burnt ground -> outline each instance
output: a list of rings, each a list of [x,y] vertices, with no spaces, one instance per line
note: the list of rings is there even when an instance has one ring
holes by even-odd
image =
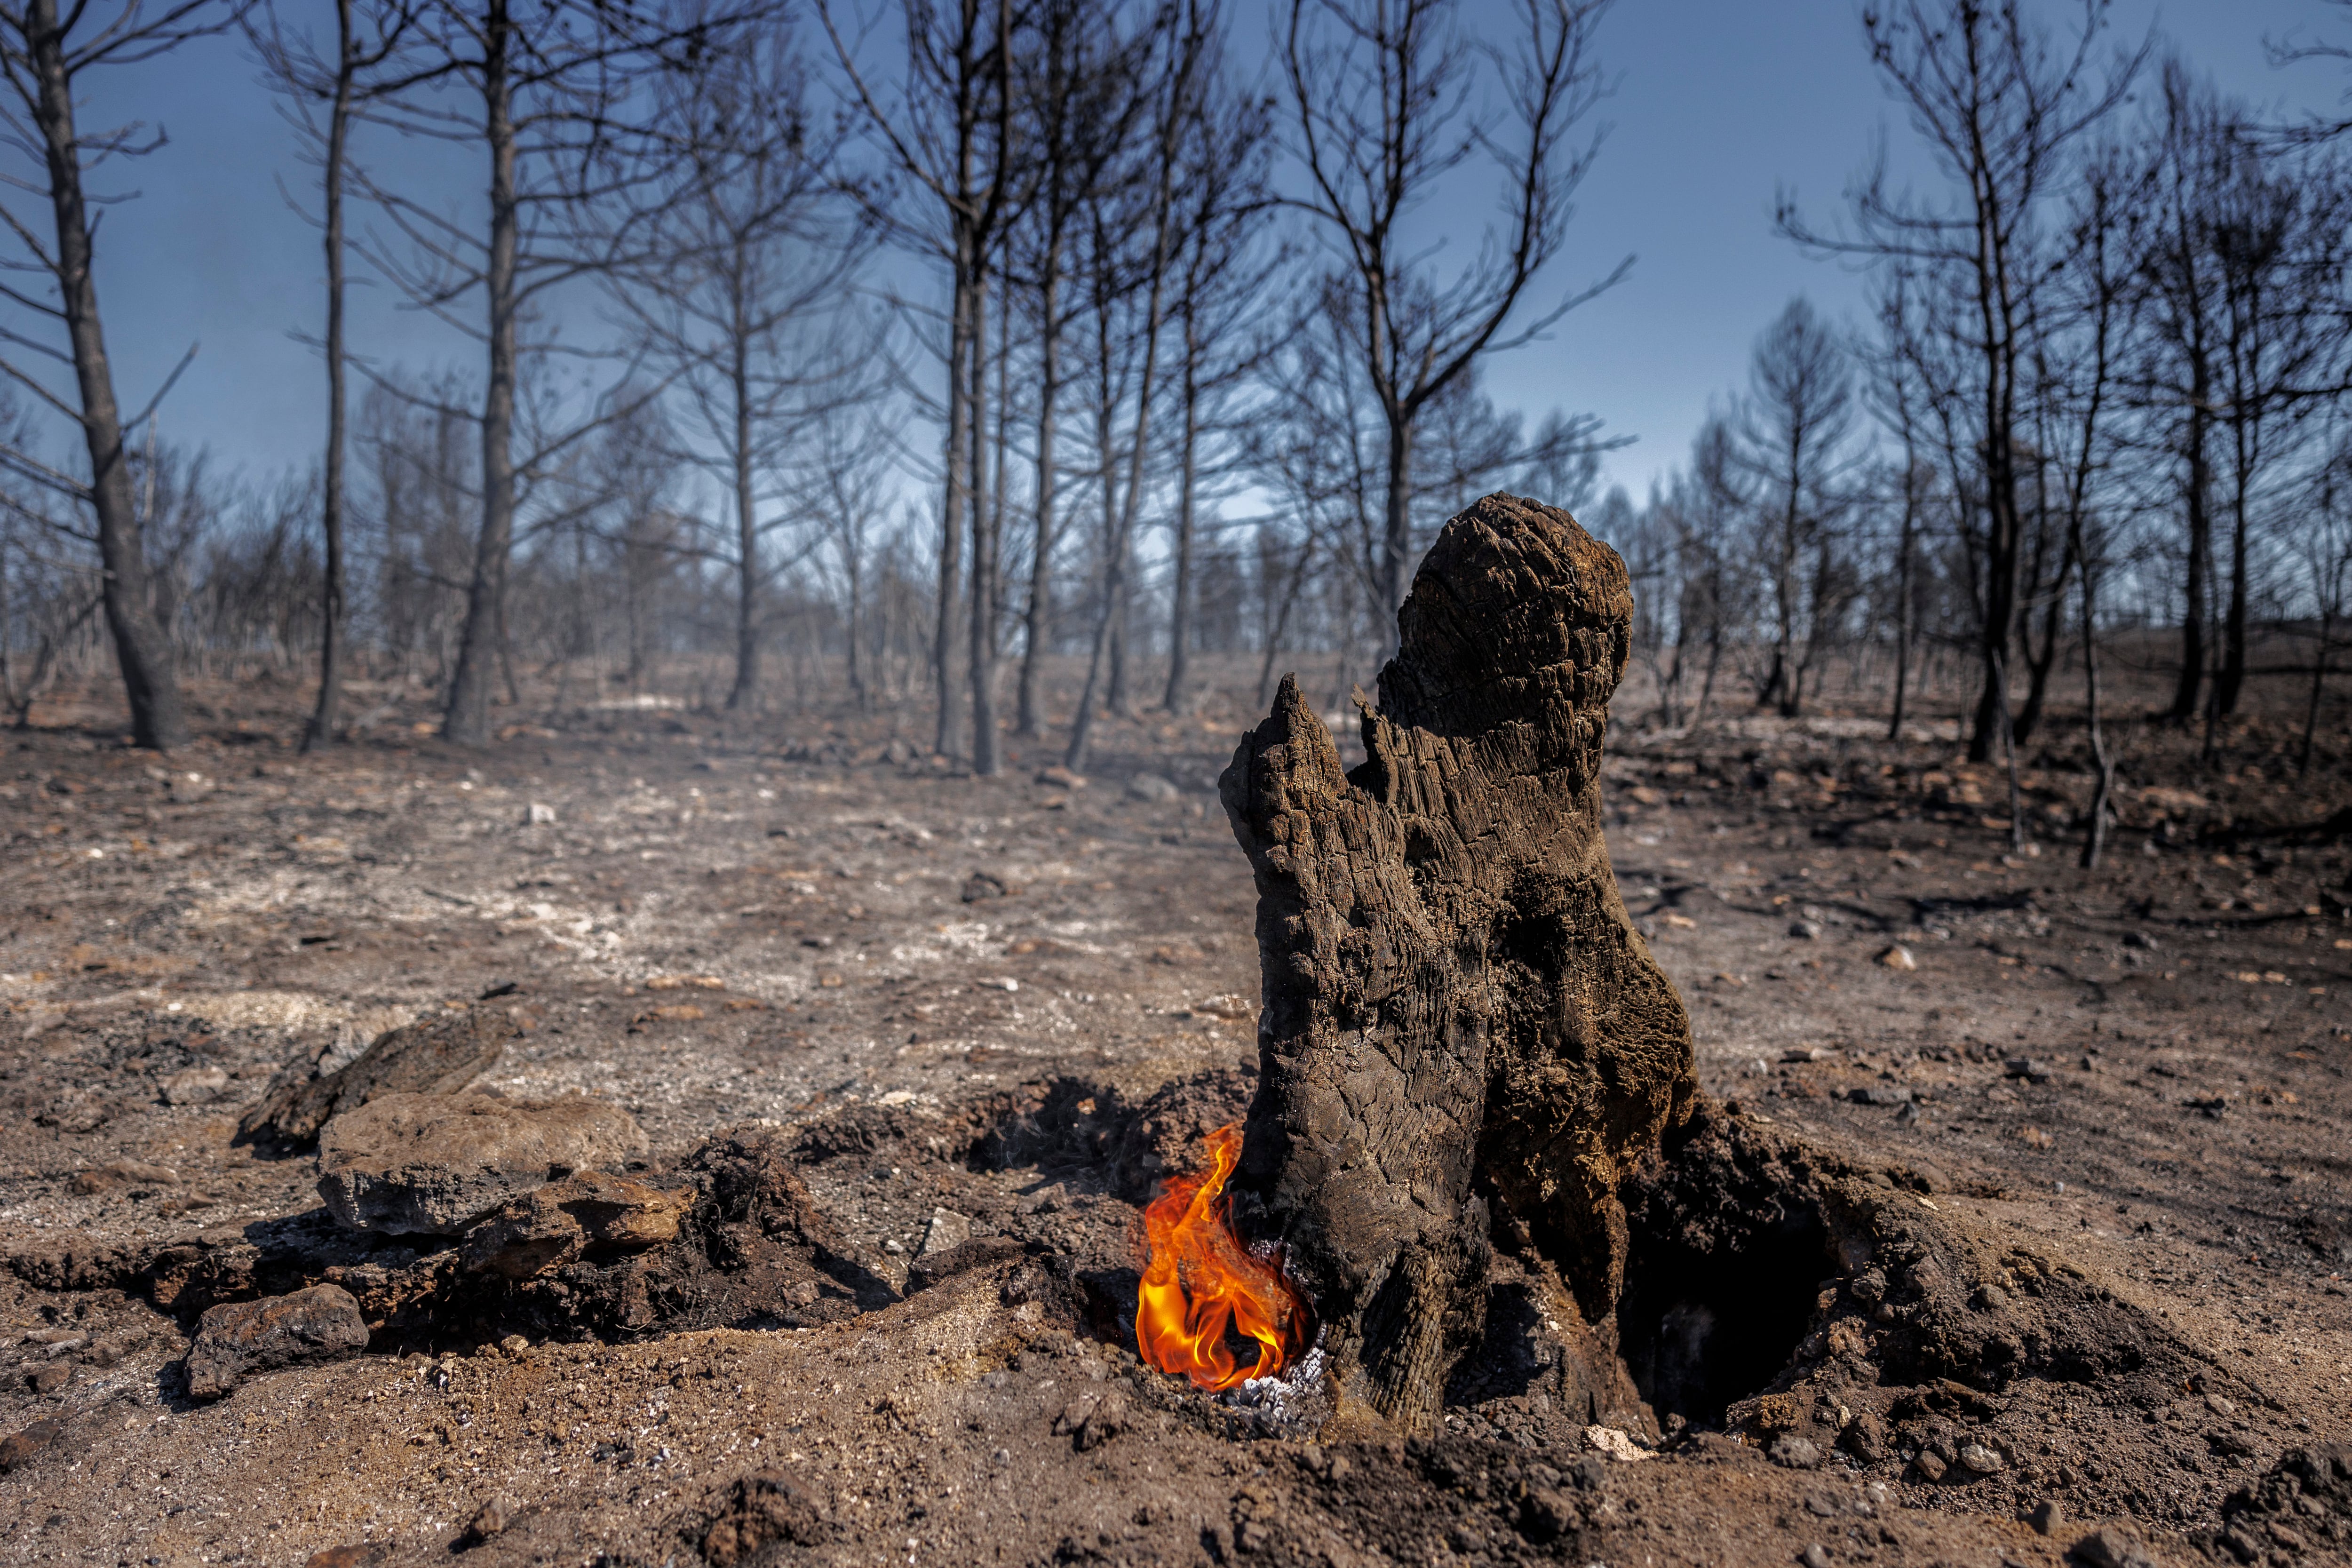
[[[1807,1190],[1912,1205],[1960,1242],[1885,1239],[1880,1254],[1716,1253],[1711,1303],[1736,1346],[1646,1462],[1604,1461],[1535,1373],[1469,1387],[1433,1439],[1318,1444],[1141,1369],[1120,1317],[1153,1161],[1245,1098],[1255,1065],[1254,894],[1213,792],[1247,710],[1221,697],[1185,722],[1117,722],[1081,788],[1037,782],[1049,752],[1018,743],[1003,778],[978,782],[919,755],[923,717],[805,711],[749,726],[659,706],[533,714],[482,755],[420,736],[420,695],[362,690],[376,727],[347,749],[299,758],[298,692],[215,691],[204,739],[169,760],[124,748],[102,690],[0,741],[0,1322],[8,1344],[0,1428],[0,1560],[122,1563],[361,1562],[586,1563],[2053,1563],[2096,1526],[2126,1529],[2158,1563],[2352,1555],[2352,1486],[2327,1456],[2352,1433],[2352,757],[2339,731],[2298,778],[2286,724],[2250,723],[2208,764],[2189,738],[2136,727],[2110,866],[2075,870],[2072,827],[2090,793],[2071,729],[2024,770],[2039,855],[2010,854],[2003,779],[1958,763],[1948,720],[1890,745],[1871,719],[1736,720],[1695,737],[1620,729],[1607,772],[1612,850],[1626,900],[1689,1005],[1705,1089],[1737,1107],[1722,1181],[1685,1205],[1738,1220]],[[290,1059],[335,1064],[411,1017],[496,1007],[524,1029],[485,1085],[512,1097],[587,1093],[626,1107],[668,1168],[729,1129],[788,1147],[864,1308],[616,1328],[549,1315],[381,1322],[366,1355],[257,1376],[216,1403],[191,1401],[178,1363],[205,1302],[325,1277],[299,1255],[319,1207],[313,1160],[232,1142],[237,1118]],[[2015,1300],[2043,1312],[2007,1366],[1964,1367],[1889,1349],[1937,1297],[1933,1252],[1975,1312]],[[940,1209],[1025,1251],[909,1292],[908,1269]],[[279,1263],[190,1290],[188,1257]],[[1654,1309],[1702,1261],[1659,1243]],[[1625,1345],[1662,1416],[1668,1350]],[[2096,1354],[2067,1352],[2065,1317],[2099,1324]]]

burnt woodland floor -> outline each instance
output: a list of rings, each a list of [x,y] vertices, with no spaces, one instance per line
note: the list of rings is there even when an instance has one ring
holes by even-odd
[[[1317,1446],[1141,1368],[1128,1325],[1138,1204],[1181,1141],[1248,1100],[1258,984],[1252,882],[1213,791],[1249,710],[1220,697],[1192,720],[1109,724],[1097,770],[1076,789],[1037,781],[1050,752],[1018,742],[1003,777],[978,781],[916,757],[922,716],[721,719],[660,710],[542,716],[474,755],[411,733],[400,693],[360,693],[403,725],[301,758],[295,693],[215,691],[204,739],[169,760],[123,747],[99,690],[0,742],[0,1562],[336,1563],[2049,1563],[2136,1536],[2154,1562],[2328,1561],[2352,1540],[2352,1482],[2326,1466],[2352,1431],[2351,759],[2338,744],[2298,780],[2284,728],[2233,732],[2222,763],[2196,764],[2192,741],[2141,731],[2107,868],[2074,868],[2074,821],[2089,795],[2071,727],[2024,773],[2038,855],[2010,854],[2004,779],[1927,735],[1888,745],[1869,719],[1727,721],[1697,735],[1613,731],[1603,793],[1623,899],[1689,1006],[1703,1088],[1768,1128],[1875,1161],[1923,1205],[2195,1346],[2209,1372],[2103,1404],[2057,1378],[1911,1391],[1883,1443],[1765,1450],[1750,1432],[1691,1430],[1641,1463],[1590,1453],[1538,1396],[1449,1408],[1433,1437]],[[635,1117],[662,1171],[730,1128],[777,1130],[865,1309],[685,1327],[385,1321],[364,1354],[253,1376],[225,1399],[194,1401],[180,1368],[200,1305],[264,1285],[185,1288],[193,1256],[312,1280],[285,1220],[320,1209],[315,1161],[233,1142],[238,1116],[291,1058],[336,1063],[404,1020],[476,1007],[505,1009],[525,1028],[481,1086],[512,1098],[592,1095]],[[1718,1302],[1759,1322],[1732,1398],[1765,1393],[1830,1298],[1804,1270],[1762,1269]],[[910,1290],[909,1264],[963,1234],[1007,1238],[990,1263]],[[1942,1420],[1992,1468],[1936,1458]]]

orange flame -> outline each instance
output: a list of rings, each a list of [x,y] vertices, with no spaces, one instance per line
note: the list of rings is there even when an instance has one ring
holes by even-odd
[[[1209,1171],[1167,1180],[1144,1214],[1147,1251],[1136,1321],[1139,1352],[1147,1363],[1162,1372],[1185,1375],[1200,1388],[1214,1391],[1279,1372],[1304,1345],[1308,1315],[1306,1300],[1286,1279],[1278,1265],[1250,1255],[1231,1230],[1223,1185],[1237,1163],[1242,1140],[1239,1127],[1228,1124],[1204,1139],[1211,1162]],[[1250,1365],[1239,1365],[1227,1338],[1234,1333],[1256,1342],[1258,1355]]]

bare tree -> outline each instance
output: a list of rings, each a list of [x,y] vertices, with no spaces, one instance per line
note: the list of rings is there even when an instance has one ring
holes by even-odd
[[[686,132],[687,152],[669,179],[649,191],[651,238],[617,288],[654,359],[670,369],[679,397],[703,439],[690,454],[727,488],[735,523],[723,560],[735,583],[733,674],[724,706],[731,712],[750,707],[759,682],[762,595],[772,574],[763,541],[797,511],[776,506],[789,488],[784,471],[796,441],[835,405],[870,396],[874,378],[857,372],[874,358],[872,334],[846,312],[845,284],[870,251],[869,231],[845,220],[833,167],[835,148],[808,123],[803,77],[788,34],[749,31],[699,71],[666,82],[664,117]]]
[[[888,503],[887,476],[896,456],[898,431],[885,423],[872,405],[842,403],[828,408],[819,422],[806,489],[809,503],[832,550],[844,588],[845,679],[853,700],[860,709],[870,707],[876,694],[865,667],[866,580],[877,526]]]
[[[2230,482],[2230,581],[2212,707],[2222,716],[2235,712],[2249,668],[2250,524],[2273,477],[2293,455],[2306,417],[2320,407],[2342,351],[2341,289],[2347,256],[2347,195],[2342,172],[2321,156],[2290,162],[2264,146],[2238,116],[2215,126],[2229,138],[2232,167],[2210,226],[2220,283],[2221,417]]]
[[[1138,67],[1151,40],[1148,32],[1123,38],[1097,0],[1046,0],[1027,33],[1031,43],[1016,60],[1034,188],[1007,256],[1007,288],[1019,288],[1031,304],[1038,343],[1030,577],[1024,613],[1024,647],[1018,678],[1015,731],[1026,737],[1043,733],[1040,678],[1054,624],[1055,556],[1061,539],[1059,412],[1068,372],[1064,336],[1079,306],[1069,286],[1073,257],[1084,216],[1097,203],[1114,198],[1136,126],[1148,121],[1152,100]]]
[[[1801,710],[1805,683],[1821,636],[1838,615],[1839,521],[1851,500],[1843,489],[1853,457],[1848,447],[1854,425],[1851,375],[1834,334],[1802,297],[1793,300],[1758,341],[1751,359],[1750,388],[1734,425],[1733,457],[1756,485],[1758,562],[1770,592],[1774,614],[1770,663],[1758,693],[1759,705],[1777,705],[1781,715],[1794,718]]]
[[[2100,509],[2099,484],[2122,447],[2116,423],[2117,376],[2133,325],[2135,271],[2129,214],[2146,202],[2148,173],[2111,146],[2087,161],[2070,207],[2064,263],[2034,355],[2041,447],[2057,465],[2061,475],[2057,508],[2080,581],[2079,617],[2085,682],[2086,728],[2095,775],[2095,792],[2080,863],[2087,870],[2099,866],[2112,810],[2116,764],[2106,741],[2098,647],[2099,589],[2109,563],[2112,529]]]
[[[58,497],[53,485],[0,473],[0,697],[14,729],[29,729],[33,706],[49,686],[73,646],[87,636],[103,601],[103,571],[79,558],[81,551],[62,552],[79,543],[79,531],[52,514]],[[34,446],[32,421],[12,388],[0,384],[0,445],[16,453]]]
[[[1214,483],[1213,468],[1232,467],[1234,453],[1204,464],[1204,445],[1230,432],[1237,415],[1226,405],[1254,383],[1271,342],[1262,320],[1275,272],[1289,259],[1287,248],[1263,243],[1275,206],[1269,182],[1274,125],[1272,102],[1248,95],[1230,78],[1222,35],[1209,46],[1213,55],[1183,130],[1179,220],[1182,232],[1174,310],[1176,329],[1177,493],[1173,515],[1169,666],[1160,706],[1174,714],[1188,707],[1199,510],[1204,483]],[[1208,26],[1219,27],[1213,6]]]
[[[1908,262],[1955,307],[1937,315],[1968,374],[1969,430],[1957,442],[1981,468],[1977,492],[1981,654],[1985,678],[1969,742],[1971,760],[1984,762],[2010,725],[2006,679],[2018,605],[2018,564],[2022,531],[2018,454],[2024,405],[2021,375],[2044,269],[2036,254],[2042,210],[2063,191],[2069,148],[2123,101],[2145,56],[2145,47],[2095,77],[2091,63],[2105,20],[2103,0],[2082,0],[2071,36],[2056,40],[2032,18],[2021,0],[1895,0],[1863,16],[1872,62],[1954,192],[1944,201],[1919,198],[1888,174],[1884,150],[1854,187],[1851,227],[1818,228],[1802,218],[1787,195],[1779,202],[1778,226],[1810,252]]]
[[[1706,663],[1689,725],[1695,730],[1704,727],[1726,653],[1750,614],[1753,587],[1732,556],[1731,542],[1738,512],[1748,505],[1732,453],[1733,437],[1727,422],[1710,416],[1694,438],[1688,483],[1677,482],[1681,575],[1685,585],[1679,607],[1680,635],[1685,642],[1696,626],[1706,644]]]
[[[772,0],[699,5],[613,6],[592,0],[433,0],[420,6],[412,37],[408,89],[370,104],[367,115],[403,132],[476,148],[487,162],[487,205],[474,214],[450,214],[435,196],[393,191],[371,180],[366,190],[411,247],[407,255],[374,246],[373,260],[417,305],[479,342],[487,358],[480,405],[480,521],[468,582],[465,622],[445,697],[443,736],[463,746],[488,742],[490,689],[504,641],[506,584],[515,537],[519,487],[610,419],[631,414],[659,391],[658,384],[553,426],[530,450],[518,450],[518,394],[531,362],[556,351],[549,309],[557,291],[624,265],[649,240],[645,225],[610,222],[611,210],[676,166],[680,146],[648,89],[663,74],[698,69],[728,35],[772,9]],[[478,317],[460,313],[467,300],[478,300]]]
[[[891,166],[923,193],[928,209],[917,215],[877,204],[900,242],[948,264],[951,287],[947,354],[947,423],[933,660],[939,699],[934,750],[950,755],[956,749],[958,621],[967,515],[982,527],[987,447],[984,411],[988,286],[994,254],[1017,199],[1009,77],[1013,31],[1012,0],[905,0],[902,9],[908,61],[898,100],[887,106],[867,83],[853,47],[835,24],[830,0],[818,0],[818,10],[871,131],[887,150]],[[992,657],[967,667],[976,726],[972,758],[975,772],[992,774],[997,765],[992,681]],[[971,594],[976,622],[992,616],[995,584],[985,570],[976,570]],[[970,627],[971,647],[993,652],[993,626]]]
[[[1110,701],[1123,706],[1122,658],[1129,564],[1152,431],[1152,412],[1178,218],[1173,199],[1181,138],[1192,109],[1210,38],[1202,8],[1190,5],[1181,33],[1166,37],[1165,88],[1153,112],[1147,179],[1134,185],[1149,194],[1134,221],[1107,202],[1097,202],[1089,216],[1089,262],[1097,350],[1097,443],[1103,524],[1101,601],[1084,682],[1065,754],[1065,766],[1082,773],[1088,759],[1095,710],[1110,660]],[[1131,432],[1123,447],[1115,435],[1120,397],[1114,389],[1114,362],[1121,348],[1140,361],[1135,371]],[[1139,271],[1142,303],[1120,333],[1118,308],[1132,300]],[[1122,488],[1116,469],[1123,455],[1127,470]]]
[[[1912,341],[1913,281],[1908,268],[1898,262],[1884,276],[1875,304],[1880,331],[1877,339],[1863,346],[1868,389],[1877,418],[1895,441],[1896,452],[1881,489],[1895,510],[1895,533],[1891,600],[1895,615],[1895,664],[1887,740],[1899,741],[1905,719],[1916,634],[1915,582],[1932,469],[1925,453],[1919,376],[1906,347]]]
[[[1297,204],[1319,220],[1339,255],[1349,347],[1381,413],[1386,448],[1377,592],[1383,641],[1391,641],[1412,558],[1412,446],[1416,425],[1427,405],[1485,355],[1521,346],[1626,274],[1630,256],[1599,282],[1512,326],[1524,294],[1564,247],[1572,195],[1600,149],[1601,135],[1571,151],[1565,142],[1607,90],[1591,48],[1608,0],[1519,0],[1512,38],[1483,50],[1463,31],[1454,0],[1292,0],[1282,49],[1307,190]],[[1492,166],[1502,184],[1500,222],[1486,231],[1474,260],[1451,279],[1434,275],[1410,222],[1415,211],[1481,161]]]
[[[2158,438],[2166,442],[2177,464],[2183,536],[2181,659],[2168,718],[2184,723],[2196,717],[2207,673],[2212,579],[2212,434],[2218,405],[2223,311],[2222,283],[2210,226],[2227,173],[2229,137],[2221,122],[2221,107],[2210,91],[2201,90],[2179,62],[2168,61],[2163,73],[2146,235],[2138,248],[2144,316],[2149,327],[2132,372],[2130,391]]]
[[[2314,524],[2300,531],[2298,553],[2305,572],[2316,621],[2316,639],[2298,757],[2298,773],[2308,773],[2337,627],[2352,615],[2352,504],[2347,483],[2352,455],[2339,447],[2314,476]]]
[[[307,34],[288,34],[274,5],[249,32],[270,83],[288,99],[289,117],[313,153],[320,173],[320,224],[326,268],[326,310],[322,350],[327,373],[328,411],[320,503],[323,562],[320,604],[319,687],[301,745],[306,752],[334,742],[340,722],[348,593],[344,515],[348,437],[345,326],[346,253],[344,199],[351,129],[367,100],[415,86],[399,66],[399,57],[415,20],[415,0],[335,0],[336,34],[333,58],[325,58]]]
[[[70,400],[51,390],[45,379],[12,360],[0,359],[0,370],[79,428],[89,470],[86,481],[57,470],[15,447],[5,457],[11,467],[88,507],[95,521],[94,542],[103,567],[103,606],[126,690],[135,743],[164,751],[184,744],[188,735],[169,637],[151,605],[149,563],[135,513],[126,445],[188,363],[184,357],[141,414],[122,418],[102,324],[96,276],[97,216],[110,202],[86,188],[89,172],[108,160],[137,157],[163,146],[163,135],[137,123],[94,133],[79,128],[76,105],[89,72],[153,59],[189,40],[233,26],[243,7],[236,0],[184,0],[147,6],[137,0],[100,7],[43,0],[0,4],[0,65],[12,92],[1,112],[15,147],[37,166],[12,183],[47,205],[47,224],[0,205],[0,216],[26,254],[5,267],[44,279],[31,291],[0,284],[0,296],[37,318],[58,324],[68,342],[64,351],[12,331],[4,341],[71,370],[76,388]]]
[[[1352,351],[1356,337],[1347,319],[1352,298],[1341,281],[1327,274],[1302,303],[1261,374],[1268,384],[1268,400],[1245,434],[1244,458],[1260,484],[1284,498],[1316,540],[1316,559],[1336,574],[1343,604],[1372,605],[1376,643],[1393,633],[1380,597],[1386,561],[1387,424],[1384,411]],[[1425,404],[1402,501],[1416,537],[1494,489],[1517,489],[1573,511],[1591,499],[1601,454],[1624,441],[1601,436],[1601,421],[1592,415],[1553,410],[1529,433],[1521,416],[1496,410],[1475,365]],[[1353,669],[1357,625],[1343,616],[1340,665]]]

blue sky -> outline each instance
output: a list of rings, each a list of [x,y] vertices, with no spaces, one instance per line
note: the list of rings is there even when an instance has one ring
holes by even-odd
[[[1601,114],[1613,130],[1580,197],[1569,251],[1551,284],[1563,290],[1603,272],[1628,251],[1637,258],[1630,280],[1489,370],[1496,396],[1536,415],[1555,405],[1596,411],[1635,444],[1612,457],[1609,478],[1639,492],[1681,458],[1709,402],[1740,383],[1752,338],[1790,296],[1804,291],[1833,316],[1853,312],[1862,284],[1838,265],[1807,260],[1770,232],[1773,191],[1791,186],[1810,214],[1827,218],[1883,126],[1900,154],[1906,131],[1869,70],[1850,0],[1622,0],[1601,26],[1602,56],[1620,86]],[[85,125],[142,120],[167,130],[170,143],[112,183],[142,195],[110,212],[101,235],[100,289],[123,402],[140,407],[192,340],[204,345],[162,416],[167,438],[210,447],[217,464],[259,480],[313,458],[324,426],[317,360],[292,334],[319,330],[320,267],[316,233],[288,206],[280,184],[306,195],[316,178],[238,40],[221,37],[93,82]],[[2352,16],[2313,0],[2209,0],[2158,5],[2119,0],[2111,37],[2134,41],[2154,22],[2229,91],[2294,106],[2332,107],[2348,77],[2325,62],[2273,69],[2263,57],[2263,38],[2323,29],[2352,40]],[[353,347],[384,360],[471,363],[474,351],[376,286],[354,296]],[[358,151],[392,177],[464,205],[480,186],[474,168],[440,147],[404,145],[379,134]],[[1431,224],[1477,220],[1475,191],[1461,209],[1433,208]]]

